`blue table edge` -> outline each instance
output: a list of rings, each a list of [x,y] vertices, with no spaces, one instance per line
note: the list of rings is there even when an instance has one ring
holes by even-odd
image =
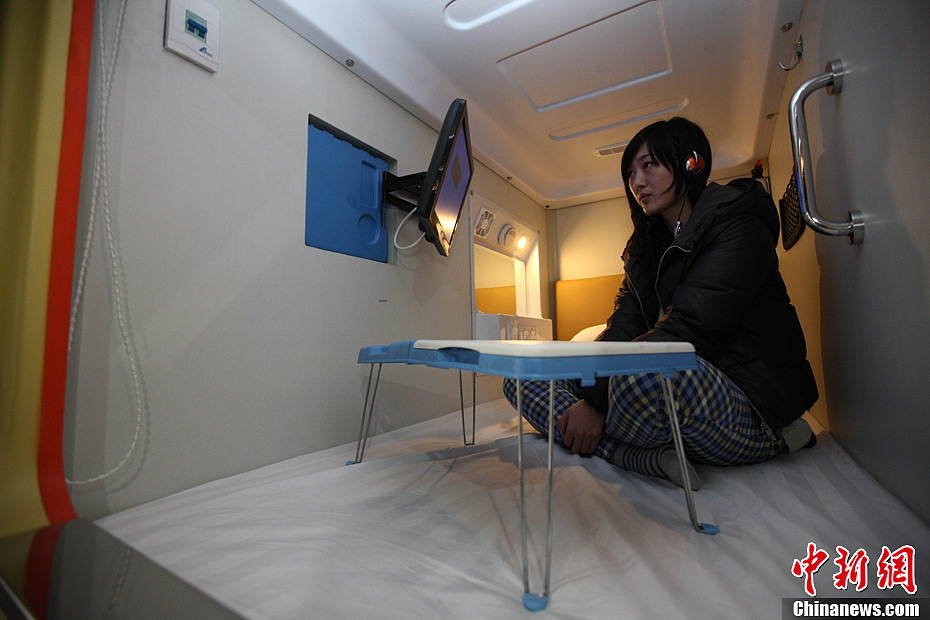
[[[398,363],[464,370],[523,380],[553,380],[578,379],[585,385],[593,384],[598,377],[633,374],[659,373],[666,374],[698,368],[695,352],[630,353],[558,356],[525,356],[482,353],[474,349],[455,347],[436,349],[420,349],[415,347],[416,339],[384,345],[367,346],[360,349],[357,363],[373,364]]]

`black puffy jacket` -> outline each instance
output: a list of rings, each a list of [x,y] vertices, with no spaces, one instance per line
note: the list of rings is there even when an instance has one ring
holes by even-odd
[[[724,186],[712,183],[703,191],[679,237],[666,249],[656,267],[647,270],[635,257],[624,256],[626,276],[615,300],[615,309],[598,340],[619,341],[684,341],[693,344],[698,355],[722,371],[741,388],[766,423],[773,429],[781,429],[809,409],[818,398],[816,383],[806,356],[805,338],[778,268],[776,249],[780,226],[773,201],[757,181],[741,178]],[[604,412],[606,402],[606,380],[582,391],[585,400]]]

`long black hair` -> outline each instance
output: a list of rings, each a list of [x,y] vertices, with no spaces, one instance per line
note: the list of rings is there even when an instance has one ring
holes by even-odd
[[[671,242],[672,237],[660,214],[648,217],[636,200],[629,186],[633,159],[644,143],[652,158],[670,170],[673,176],[672,188],[676,198],[686,193],[691,204],[695,204],[706,186],[712,167],[712,155],[709,142],[704,132],[696,123],[682,117],[675,117],[653,123],[639,131],[625,148],[621,163],[621,174],[629,205],[634,231],[624,251],[624,258],[637,257],[649,260],[662,251]],[[685,172],[684,162],[695,152],[704,159],[704,167],[699,173],[691,175]]]

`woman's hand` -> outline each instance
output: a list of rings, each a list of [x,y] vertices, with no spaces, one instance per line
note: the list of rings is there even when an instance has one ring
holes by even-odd
[[[571,449],[574,454],[587,455],[593,454],[603,434],[605,427],[605,416],[589,405],[584,400],[580,400],[565,411],[558,421],[558,428],[562,435],[564,445]]]

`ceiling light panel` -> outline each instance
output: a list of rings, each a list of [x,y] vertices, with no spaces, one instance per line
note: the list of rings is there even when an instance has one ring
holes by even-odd
[[[671,62],[659,2],[651,1],[599,20],[524,50],[498,61],[497,66],[510,82],[530,103],[538,113],[584,100],[661,77],[671,72]]]
[[[550,139],[557,141],[568,140],[586,135],[620,127],[628,124],[653,118],[662,115],[674,113],[684,108],[688,102],[686,98],[679,97],[674,99],[666,100],[620,113],[579,123],[552,131],[549,135]]]

